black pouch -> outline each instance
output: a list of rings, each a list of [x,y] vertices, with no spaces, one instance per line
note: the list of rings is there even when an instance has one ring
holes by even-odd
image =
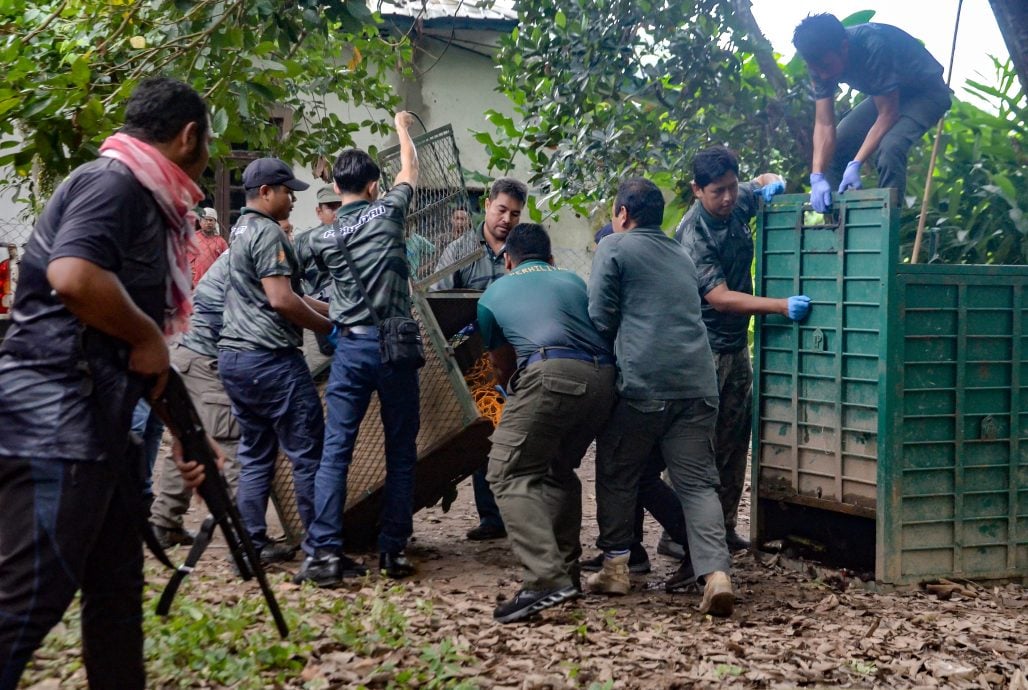
[[[415,319],[404,317],[391,317],[381,321],[379,328],[379,345],[382,362],[391,366],[421,368],[425,363],[425,354],[419,326]]]

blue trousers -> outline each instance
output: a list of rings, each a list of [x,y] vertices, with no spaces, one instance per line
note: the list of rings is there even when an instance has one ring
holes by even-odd
[[[276,458],[280,447],[291,461],[299,515],[306,529],[314,515],[314,479],[323,448],[324,419],[320,400],[304,358],[298,349],[286,352],[259,350],[242,352],[220,351],[218,361],[218,369],[240,430],[237,458],[240,468],[237,501],[240,513],[257,550],[267,545],[266,518],[267,506]]]
[[[417,457],[416,438],[420,427],[418,374],[416,369],[382,365],[379,352],[377,334],[341,336],[335,351],[326,395],[327,417],[324,451],[315,481],[315,517],[309,529],[303,549],[312,556],[317,549],[339,552],[343,549],[343,516],[347,493],[347,476],[361,423],[366,413],[373,392],[378,392],[385,439],[386,475],[378,541],[380,552],[394,553],[404,549],[412,532],[414,470]]]
[[[132,421],[132,431],[142,439],[144,464],[142,471],[144,496],[153,497],[152,479],[154,466],[159,450],[164,430],[164,424],[157,415],[153,413],[149,404],[141,399],[133,410]]]

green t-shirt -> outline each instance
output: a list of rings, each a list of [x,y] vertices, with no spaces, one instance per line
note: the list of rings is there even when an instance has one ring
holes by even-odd
[[[332,280],[327,271],[322,271],[317,264],[311,244],[311,239],[317,235],[331,229],[332,225],[320,224],[294,236],[293,244],[301,271],[304,294],[318,300],[327,301]]]
[[[372,316],[362,297],[345,256],[339,248],[338,236],[344,239],[379,319],[410,316],[411,306],[409,275],[404,233],[404,221],[414,191],[409,184],[402,183],[395,186],[381,198],[371,203],[364,201],[350,202],[339,209],[334,227],[310,237],[311,248],[327,268],[333,280],[330,301],[330,319],[341,326],[374,325]]]
[[[585,282],[571,271],[555,267],[541,260],[531,260],[522,263],[512,271],[491,284],[478,301],[477,316],[480,331],[486,348],[492,350],[508,342],[514,347],[519,363],[543,347],[556,347],[573,349],[595,356],[612,354],[609,346],[593,325],[588,312],[588,296]]]
[[[223,315],[225,304],[225,295],[229,279],[229,252],[225,251],[211,266],[196,285],[193,294],[193,312],[191,318],[191,327],[181,340],[182,345],[198,353],[214,358],[218,356],[217,347],[223,325]]]
[[[245,207],[232,232],[229,252],[229,285],[226,292],[223,330],[218,345],[219,349],[236,351],[269,350],[298,347],[302,345],[302,328],[289,321],[272,308],[261,282],[262,277],[288,276],[293,292],[302,296],[301,275],[295,251],[284,232],[275,220],[257,211]]]

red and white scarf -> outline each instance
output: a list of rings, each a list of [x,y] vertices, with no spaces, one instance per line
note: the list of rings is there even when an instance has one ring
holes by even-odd
[[[191,273],[187,253],[194,244],[194,232],[196,217],[193,209],[204,196],[198,185],[177,165],[152,146],[141,140],[123,133],[116,133],[105,140],[100,149],[102,156],[114,158],[127,166],[140,184],[152,193],[167,224],[166,240],[168,260],[168,277],[166,283],[166,315],[164,329],[168,335],[188,330],[191,311]]]

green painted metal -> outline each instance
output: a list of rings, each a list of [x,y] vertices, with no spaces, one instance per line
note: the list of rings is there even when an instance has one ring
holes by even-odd
[[[803,223],[810,216],[805,196],[788,195],[763,208],[758,225],[757,293],[777,298],[802,293],[812,297],[811,316],[799,325],[777,316],[758,318],[755,341],[754,488],[759,501],[776,501],[810,510],[873,519],[875,538],[875,576],[882,582],[907,583],[937,577],[992,579],[1028,576],[1028,315],[1028,267],[901,265],[898,253],[897,209],[887,190],[849,192],[837,201],[837,217],[818,225]],[[759,506],[754,531],[757,539],[776,534],[775,524],[763,524]]]

